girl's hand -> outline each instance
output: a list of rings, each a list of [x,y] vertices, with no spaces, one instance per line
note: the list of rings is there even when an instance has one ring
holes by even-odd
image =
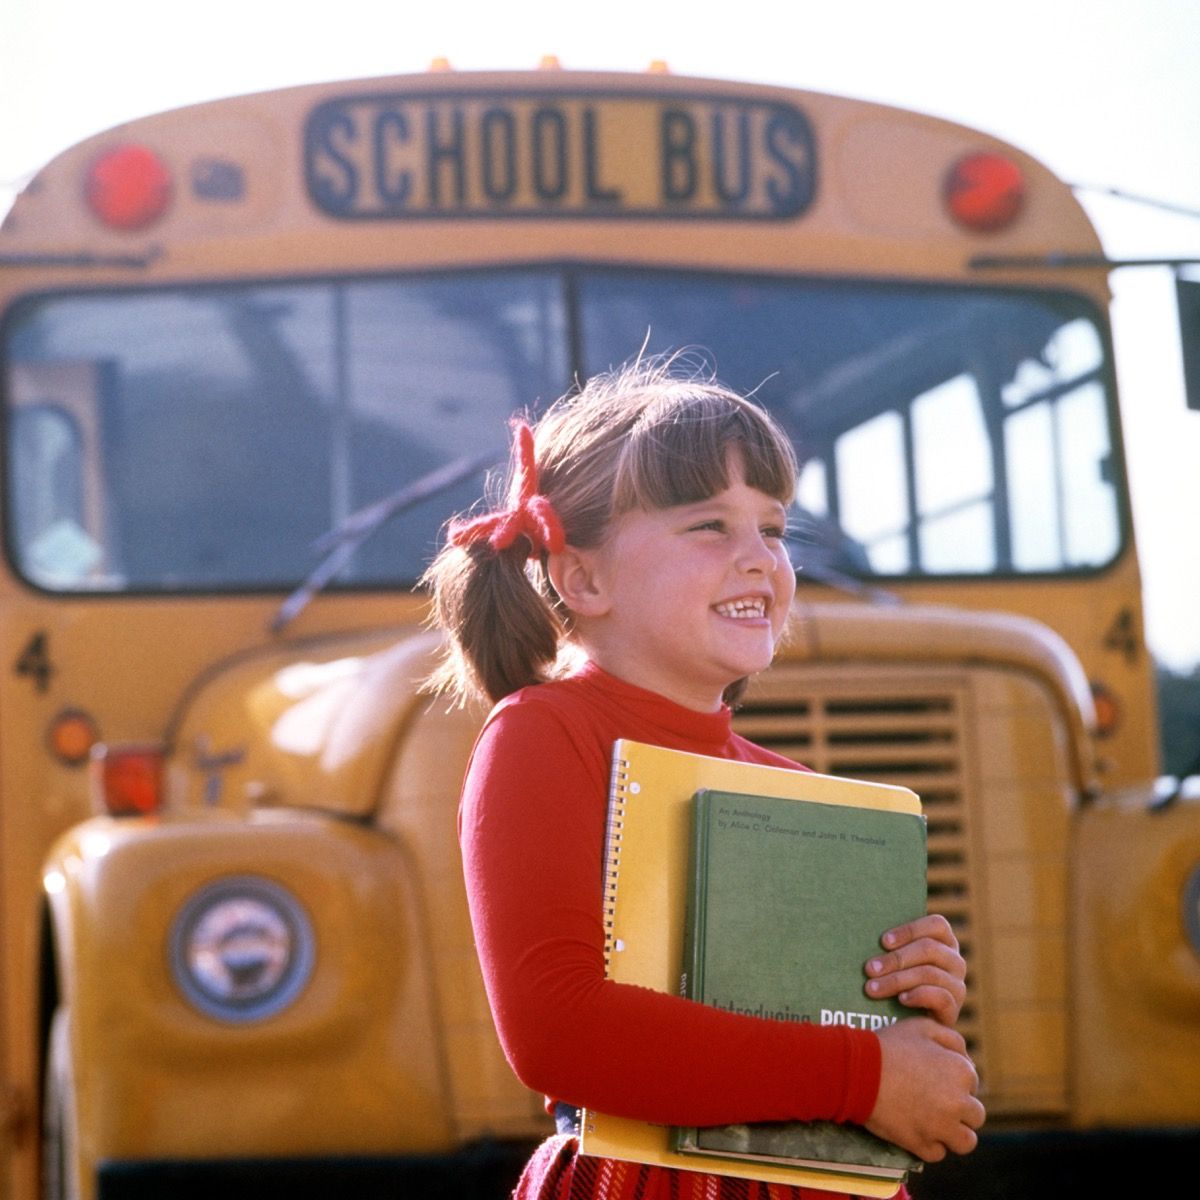
[[[887,951],[870,959],[864,966],[869,979],[864,989],[872,999],[895,997],[906,1006],[922,1009],[942,1025],[952,1027],[957,1019],[966,995],[966,965],[949,922],[942,916],[934,914],[925,916],[884,933],[880,941]]]
[[[978,1080],[960,1033],[919,1016],[887,1027],[879,1035],[882,1054],[881,1078],[876,1104],[865,1126],[872,1132],[909,1150],[928,1162],[940,1161],[948,1151],[964,1155],[975,1148],[986,1110],[975,1095]]]

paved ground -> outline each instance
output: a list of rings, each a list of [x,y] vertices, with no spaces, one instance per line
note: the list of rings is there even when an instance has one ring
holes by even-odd
[[[995,1135],[984,1139],[974,1155],[930,1166],[909,1185],[915,1200],[1090,1200],[1094,1197],[1139,1200],[1143,1197],[1196,1195],[1195,1170],[1200,1148],[1200,1131],[1140,1134],[1046,1135]]]
[[[1200,1152],[1200,1131],[1141,1134],[1093,1135],[1086,1139],[1056,1135],[988,1135],[974,1155],[929,1166],[909,1183],[913,1200],[1104,1200],[1197,1195],[1195,1172]],[[402,1166],[389,1160],[279,1164],[260,1161],[174,1167],[170,1164],[109,1169],[102,1177],[98,1200],[262,1200],[268,1196],[286,1196],[288,1200],[329,1200],[330,1196],[353,1200],[505,1200],[527,1154],[526,1147],[477,1147],[449,1165],[444,1159],[410,1160]]]

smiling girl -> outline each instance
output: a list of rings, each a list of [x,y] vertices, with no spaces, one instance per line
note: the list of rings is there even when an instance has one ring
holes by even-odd
[[[881,934],[884,950],[865,965],[867,991],[928,1013],[876,1033],[839,1026],[817,1027],[741,1016],[604,979],[601,870],[612,743],[620,737],[706,755],[803,770],[798,764],[732,733],[730,710],[750,676],[768,666],[787,622],[796,582],[783,539],[797,473],[791,442],[764,411],[713,381],[674,375],[669,362],[654,361],[596,378],[549,410],[533,430],[518,424],[508,506],[450,526],[448,543],[429,570],[437,619],[450,637],[440,685],[495,703],[476,744],[463,788],[460,833],[469,902],[484,979],[501,1044],[519,1079],[548,1096],[561,1130],[534,1155],[515,1193],[525,1198],[801,1197],[804,1190],[578,1156],[573,1126],[578,1106],[657,1123],[693,1126],[751,1121],[823,1118],[855,1122],[931,1161],[973,1149],[984,1114],[963,1040],[953,1027],[965,994],[965,966],[947,921],[933,915]]]

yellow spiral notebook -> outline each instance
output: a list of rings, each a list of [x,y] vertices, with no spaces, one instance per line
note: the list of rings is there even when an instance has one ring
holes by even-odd
[[[909,789],[707,757],[624,740],[615,745],[607,837],[605,875],[606,971],[610,980],[670,992],[679,991],[690,880],[689,860],[694,793],[708,789],[920,815],[920,800]],[[743,1161],[672,1150],[672,1128],[585,1110],[581,1122],[581,1150],[584,1154],[882,1198],[895,1195],[901,1180],[877,1178],[854,1172]]]

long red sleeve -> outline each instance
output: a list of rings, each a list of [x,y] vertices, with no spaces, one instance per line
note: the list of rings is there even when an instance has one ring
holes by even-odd
[[[460,831],[470,906],[483,973],[501,1042],[517,1075],[529,1086],[569,1103],[659,1123],[693,1125],[764,1120],[828,1118],[864,1122],[875,1104],[881,1055],[876,1035],[839,1026],[823,1028],[742,1017],[671,996],[604,980],[601,869],[611,747],[618,736],[748,762],[796,765],[731,733],[728,714],[697,714],[589,667],[574,678],[525,690],[501,704],[488,720],[473,754],[463,795]]]

